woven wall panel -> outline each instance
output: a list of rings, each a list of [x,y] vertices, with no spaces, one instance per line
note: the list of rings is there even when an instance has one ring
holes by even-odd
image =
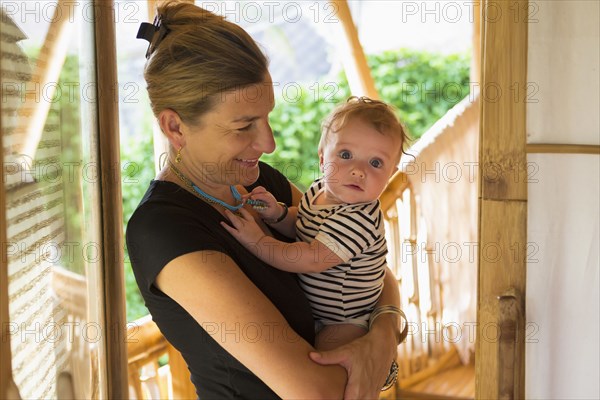
[[[33,71],[41,68],[46,61],[28,59],[23,49],[23,42],[32,47],[48,46],[49,41],[33,43],[21,29],[3,12],[1,22],[1,35],[0,72],[2,87],[2,125],[4,165],[3,182],[6,191],[7,253],[9,284],[8,289],[13,377],[22,398],[29,399],[56,398],[56,377],[68,366],[73,339],[64,329],[74,319],[53,287],[55,269],[62,264],[64,256],[61,252],[66,237],[65,218],[69,213],[65,198],[65,188],[62,175],[63,129],[61,122],[61,104],[53,103],[46,117],[39,143],[34,157],[21,155],[21,150],[27,137],[25,127],[34,110],[45,100],[29,101],[40,94],[31,92],[37,78]],[[82,305],[85,311],[85,300]]]

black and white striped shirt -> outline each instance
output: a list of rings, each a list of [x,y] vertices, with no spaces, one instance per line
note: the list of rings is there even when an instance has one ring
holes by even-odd
[[[298,218],[296,224],[297,239],[309,243],[316,239],[325,245],[342,259],[343,263],[320,273],[300,274],[300,284],[310,301],[315,319],[325,324],[350,323],[367,327],[369,317],[382,290],[385,272],[387,248],[384,229],[383,217],[378,200],[369,203],[324,205],[315,205],[314,200],[324,189],[322,181],[318,178],[304,195],[298,209]]]

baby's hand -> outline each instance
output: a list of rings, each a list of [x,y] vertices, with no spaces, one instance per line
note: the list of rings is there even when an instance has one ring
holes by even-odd
[[[231,223],[231,226],[225,222],[221,222],[221,225],[245,247],[252,252],[257,251],[257,243],[266,235],[262,230],[248,211],[242,208],[237,216],[228,210],[225,210],[225,214]]]
[[[277,203],[275,197],[262,186],[258,186],[249,193],[243,196],[245,203],[251,205],[260,215],[262,219],[269,220],[276,220],[281,214],[281,207]]]

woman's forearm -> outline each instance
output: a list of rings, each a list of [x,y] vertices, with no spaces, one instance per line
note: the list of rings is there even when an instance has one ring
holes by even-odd
[[[384,279],[384,287],[376,306],[376,308],[389,305],[397,307],[400,307],[400,299],[398,283],[394,275],[389,268],[386,268],[386,273]],[[400,316],[394,313],[380,314],[373,322],[372,330],[376,329],[395,337],[398,345],[400,340],[401,326],[402,322]]]

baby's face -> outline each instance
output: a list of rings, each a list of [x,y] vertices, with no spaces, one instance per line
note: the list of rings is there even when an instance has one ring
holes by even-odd
[[[380,133],[373,127],[359,119],[353,118],[340,130],[330,133],[320,155],[321,166],[324,174],[325,192],[325,199],[328,204],[336,204],[347,203],[351,204],[369,202],[373,201],[379,197],[392,174],[397,170],[397,166],[401,143],[399,138]]]

